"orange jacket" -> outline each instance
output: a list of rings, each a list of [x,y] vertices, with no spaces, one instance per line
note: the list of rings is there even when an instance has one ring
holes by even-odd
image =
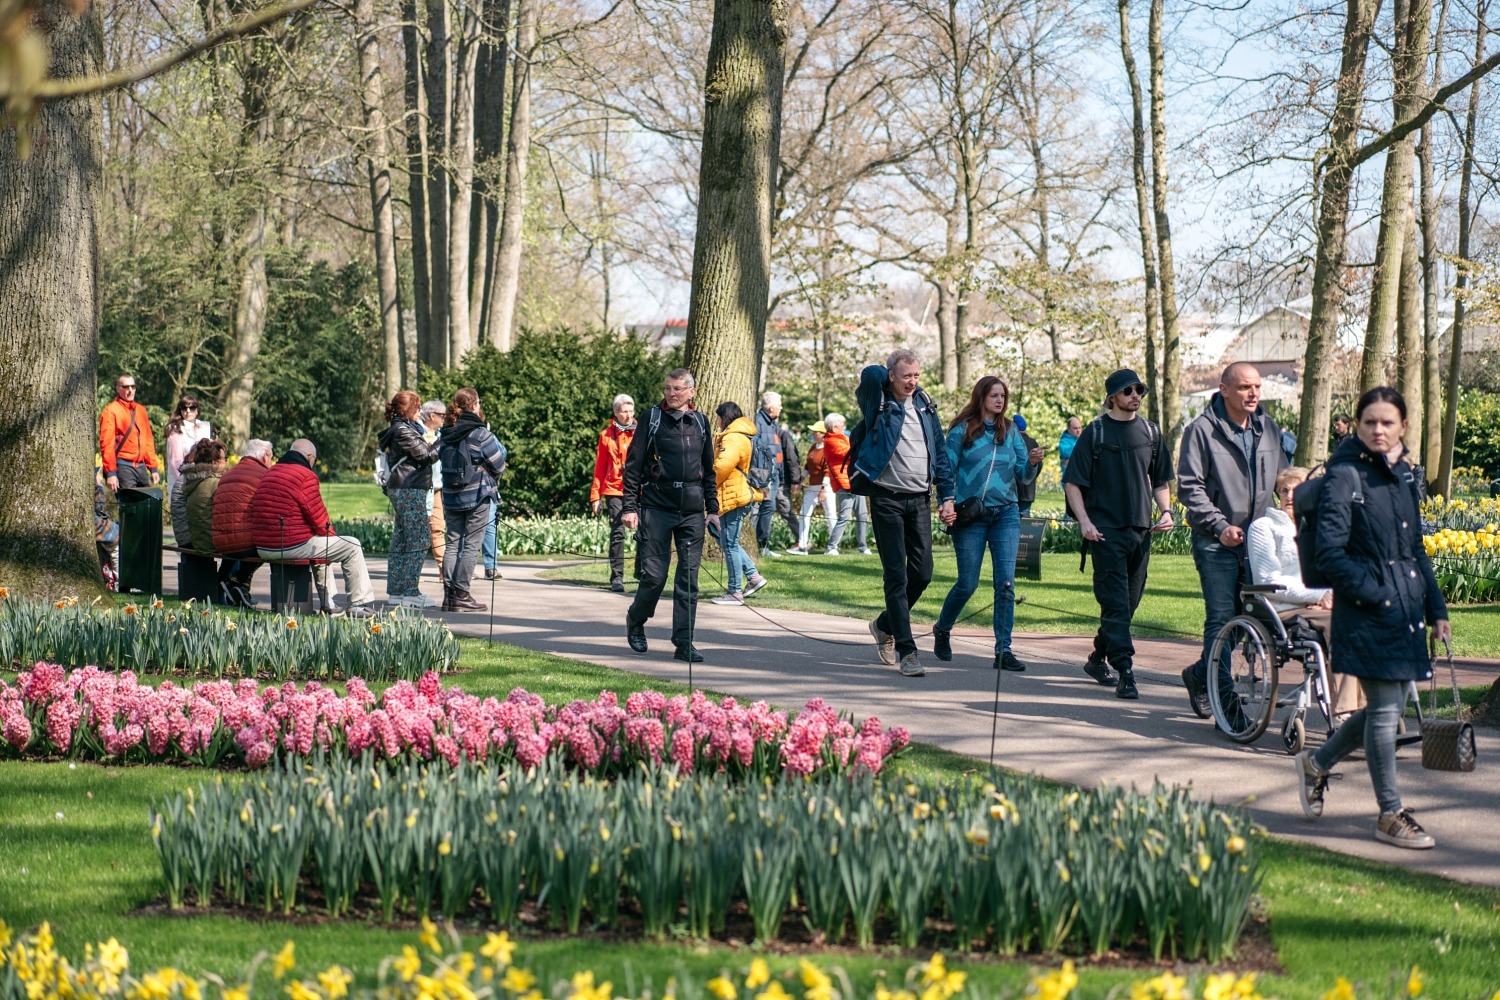
[[[837,491],[846,491],[851,488],[846,463],[850,448],[850,440],[844,433],[831,431],[826,434],[823,444],[824,456],[828,471],[828,483]]]
[[[116,398],[104,406],[100,419],[99,432],[99,448],[102,459],[103,474],[107,477],[116,473],[118,460],[136,463],[142,462],[149,468],[155,470],[160,468],[149,419],[145,406]],[[132,410],[135,417],[133,427],[131,423]]]
[[[632,440],[636,432],[636,425],[632,424],[630,428],[622,431],[612,422],[600,433],[595,468],[590,491],[590,504],[606,496],[623,496],[623,466]]]

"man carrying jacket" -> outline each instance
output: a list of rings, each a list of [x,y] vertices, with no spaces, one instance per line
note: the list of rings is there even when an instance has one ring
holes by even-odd
[[[371,618],[374,596],[359,539],[335,534],[320,492],[318,478],[313,469],[317,449],[308,439],[296,439],[278,462],[264,473],[251,502],[250,517],[252,538],[261,560],[270,561],[323,559],[340,565],[349,599],[348,617]],[[339,616],[345,612],[335,609],[328,594],[327,563],[315,563],[312,568],[323,611]]]
[[[920,363],[914,352],[902,348],[890,353],[886,365],[869,365],[862,372],[856,395],[864,419],[852,447],[852,489],[869,496],[871,517],[883,570],[886,610],[869,625],[882,663],[899,667],[905,677],[924,676],[910,625],[910,608],[923,594],[932,577],[931,495],[935,485],[940,503],[940,518],[945,525],[953,524],[955,484],[941,425],[933,401],[919,387]]]
[[[625,528],[622,518],[624,511],[623,488],[623,469],[627,453],[637,428],[632,397],[621,393],[613,399],[613,418],[609,426],[600,433],[590,494],[591,511],[597,517],[603,505],[609,516],[611,527],[609,557],[611,575],[610,590],[619,593],[624,593],[624,550]]]
[[[137,385],[134,376],[120,374],[115,381],[116,397],[103,407],[99,427],[99,446],[106,486],[114,493],[121,488],[154,486],[159,482],[160,463],[155,451],[149,417],[144,406],[136,402]]]
[[[667,373],[661,403],[647,411],[630,444],[623,469],[623,525],[637,532],[639,584],[626,618],[628,645],[637,653],[648,652],[645,625],[654,614],[664,585],[674,542],[678,559],[674,583],[672,640],[676,658],[690,663],[704,660],[691,643],[697,599],[697,573],[707,523],[719,528],[713,442],[705,416],[692,407],[695,385],[693,374],[680,368]]]
[[[1249,523],[1273,506],[1275,477],[1286,464],[1279,426],[1259,409],[1262,379],[1255,366],[1237,361],[1224,368],[1219,389],[1205,410],[1184,429],[1178,465],[1178,500],[1184,505],[1192,534],[1192,550],[1205,602],[1204,645],[1199,659],[1181,673],[1195,713],[1205,719],[1211,714],[1207,688],[1207,662],[1216,635],[1236,613],[1240,586],[1251,582],[1245,542]],[[1227,662],[1218,669],[1221,692],[1232,689]],[[1237,709],[1238,702],[1231,697],[1225,702]]]

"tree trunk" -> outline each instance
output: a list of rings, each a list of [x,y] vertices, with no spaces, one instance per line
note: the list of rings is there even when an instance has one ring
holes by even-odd
[[[354,9],[361,80],[361,95],[367,138],[367,164],[374,234],[375,265],[385,354],[384,373],[386,398],[391,397],[404,383],[395,249],[395,237],[389,157],[389,141],[384,107],[385,93],[379,40],[375,30],[374,0],[356,0]]]
[[[489,328],[489,313],[492,303],[500,223],[501,179],[504,167],[506,75],[509,68],[509,42],[510,0],[486,0],[483,32],[478,55],[475,107],[476,145],[473,239],[471,245],[471,319],[472,342],[479,343]]]
[[[1422,129],[1417,151],[1419,159],[1418,200],[1422,240],[1423,350],[1422,354],[1424,394],[1422,445],[1422,461],[1429,485],[1434,483],[1441,462],[1442,400],[1442,358],[1440,346],[1441,331],[1439,314],[1440,292],[1438,269],[1440,251],[1438,241],[1438,204],[1434,180],[1432,126],[1430,120]],[[1432,45],[1433,55],[1429,92],[1435,92],[1442,82],[1442,49],[1449,4],[1448,0],[1442,0]]]
[[[10,444],[0,477],[0,580],[14,593],[49,599],[103,591],[93,535],[91,483],[97,431],[96,389],[100,306],[97,220],[103,133],[101,97],[94,95],[45,101],[31,126],[31,150],[27,159],[20,156],[15,128],[0,129],[0,377],[9,401],[0,417],[0,436]],[[49,76],[58,77],[92,76],[104,70],[101,5],[88,6],[81,17],[73,17],[65,0],[46,0],[37,5],[36,24],[50,44]]]
[[[1160,308],[1154,232],[1151,219],[1152,203],[1146,176],[1146,131],[1141,90],[1130,35],[1130,0],[1119,0],[1118,8],[1121,51],[1130,90],[1132,110],[1132,166],[1137,208],[1137,223],[1144,277],[1145,364],[1147,385],[1161,387],[1161,380],[1156,351],[1160,336]],[[1160,424],[1162,420],[1161,402],[1165,392],[1153,392],[1147,398],[1151,418]]]
[[[958,293],[955,283],[950,276],[944,275],[935,284],[937,295],[936,321],[938,326],[940,355],[941,383],[945,389],[954,390],[958,387],[957,309]]]
[[[1471,86],[1463,139],[1463,148],[1458,205],[1459,223],[1457,254],[1459,260],[1455,286],[1455,307],[1450,336],[1450,351],[1448,359],[1448,392],[1444,413],[1441,455],[1437,479],[1438,493],[1451,497],[1458,407],[1461,391],[1462,355],[1467,315],[1465,293],[1469,284],[1469,266],[1474,212],[1472,204],[1475,142],[1481,90],[1477,82]],[[1487,35],[1486,15],[1490,6],[1487,0],[1476,5],[1475,64],[1484,58]]]
[[[510,132],[507,138],[505,184],[498,251],[494,262],[495,274],[488,336],[490,343],[502,351],[509,351],[514,342],[514,319],[518,293],[526,196],[531,114],[531,66],[537,34],[537,0],[515,0],[517,29]]]
[[[416,341],[415,360],[434,366],[431,329],[430,232],[428,205],[429,161],[427,148],[428,112],[423,82],[422,43],[417,0],[402,0],[402,34],[405,60],[404,89],[412,267],[412,291]]]
[[[240,285],[233,321],[233,339],[228,368],[230,376],[221,395],[220,406],[222,415],[218,436],[233,450],[241,448],[250,439],[255,370],[266,322],[269,292],[266,269],[265,248],[268,225],[266,209],[261,205],[248,220],[241,244],[244,256]]]
[[[475,64],[481,20],[477,0],[470,0],[465,14],[463,29],[456,47],[450,149],[452,179],[448,255],[448,332],[450,365],[459,365],[470,348],[470,247],[474,162],[474,118]]]
[[[1349,161],[1356,148],[1360,113],[1364,97],[1366,59],[1370,38],[1381,0],[1346,0],[1346,17],[1336,102],[1329,126],[1328,153],[1322,169],[1312,301],[1300,404],[1298,464],[1311,465],[1327,456],[1329,413],[1333,384],[1332,363],[1345,293],[1344,278],[1349,202],[1353,169]]]
[[[428,206],[430,270],[429,364],[437,368],[445,368],[458,360],[451,357],[448,323],[449,291],[448,230],[451,207],[448,163],[451,132],[450,108],[453,85],[450,52],[450,13],[447,0],[426,0],[428,29],[425,82],[425,90],[428,109],[427,129],[428,167]]]
[[[1164,55],[1161,34],[1163,0],[1152,0],[1148,28],[1148,56],[1150,64],[1150,105],[1152,145],[1153,210],[1159,267],[1162,355],[1160,395],[1161,430],[1169,445],[1171,453],[1175,453],[1182,433],[1180,389],[1181,375],[1181,359],[1179,317],[1175,286],[1175,268],[1170,224],[1167,207],[1168,181],[1166,128],[1165,124]]]
[[[1406,215],[1407,230],[1401,268],[1398,304],[1396,386],[1407,403],[1408,428],[1404,440],[1415,461],[1420,453],[1423,423],[1424,393],[1422,358],[1423,336],[1422,332],[1423,310],[1421,283],[1421,265],[1417,250],[1415,213],[1408,211]]]
[[[769,304],[772,221],[778,168],[782,94],[790,11],[789,0],[715,0],[713,26],[705,78],[705,111],[695,247],[686,344],[687,364],[697,378],[699,405],[708,410],[728,399],[747,407],[752,403],[762,357]]]

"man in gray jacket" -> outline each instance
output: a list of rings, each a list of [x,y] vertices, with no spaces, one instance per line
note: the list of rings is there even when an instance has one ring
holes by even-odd
[[[1205,602],[1204,647],[1199,659],[1182,673],[1194,712],[1204,719],[1210,716],[1206,665],[1216,634],[1236,613],[1240,586],[1250,581],[1245,540],[1249,523],[1266,512],[1274,502],[1274,481],[1285,463],[1279,426],[1259,409],[1262,379],[1257,369],[1247,362],[1234,362],[1224,369],[1219,389],[1205,409],[1184,431],[1178,465],[1178,499],[1185,507],[1192,534],[1192,550]],[[1221,692],[1228,683],[1227,663],[1219,665]]]

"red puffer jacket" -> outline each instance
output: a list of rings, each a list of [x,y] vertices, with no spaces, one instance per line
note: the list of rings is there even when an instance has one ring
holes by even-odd
[[[212,516],[212,530],[214,549],[220,553],[235,554],[251,551],[256,548],[252,535],[250,517],[251,502],[258,486],[267,471],[267,465],[256,457],[243,459],[224,474],[219,484],[219,492],[215,492]]]
[[[255,547],[266,549],[291,548],[312,538],[333,535],[329,516],[321,497],[317,476],[310,468],[284,456],[282,460],[268,470],[256,490],[250,510],[251,531]]]

